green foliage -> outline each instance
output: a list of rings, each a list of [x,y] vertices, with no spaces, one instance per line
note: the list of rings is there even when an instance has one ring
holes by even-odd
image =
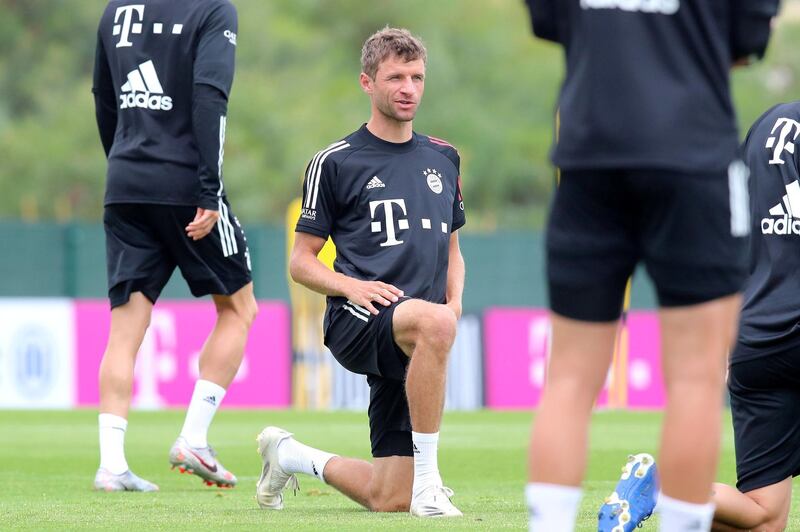
[[[555,174],[546,157],[552,138],[555,98],[563,69],[560,49],[532,38],[522,0],[372,0],[236,0],[240,21],[236,79],[230,105],[225,175],[236,212],[244,222],[283,222],[286,204],[300,193],[300,177],[309,159],[318,149],[356,129],[369,115],[368,101],[358,88],[360,46],[368,35],[385,25],[406,26],[425,40],[429,49],[427,91],[415,125],[418,130],[448,139],[460,148],[470,230],[540,226]],[[0,0],[0,187],[0,218],[72,218],[98,220],[102,209],[105,164],[94,121],[91,80],[97,22],[106,2],[102,0]],[[768,107],[797,93],[797,62],[794,56],[800,36],[794,17],[786,16],[776,35],[768,62],[734,75],[741,122],[745,126]]]

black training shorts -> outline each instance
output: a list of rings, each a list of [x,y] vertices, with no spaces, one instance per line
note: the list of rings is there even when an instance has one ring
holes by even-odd
[[[398,305],[409,299],[405,297],[387,307],[375,303],[379,311],[377,316],[373,315],[366,309],[348,301],[337,299],[328,306],[325,322],[325,344],[339,363],[346,369],[354,373],[366,375],[370,390],[369,416],[372,457],[412,456],[411,421],[405,389],[405,379],[409,358],[394,341],[393,328],[393,314]]]
[[[250,259],[243,230],[225,202],[226,208],[215,228],[205,237],[195,242],[187,236],[185,228],[195,217],[196,207],[147,204],[113,204],[105,206],[104,221],[106,244],[109,297],[112,308],[127,303],[132,292],[142,292],[151,302],[155,302],[177,266],[186,280],[193,295],[197,297],[209,294],[231,295],[251,281]]]
[[[800,475],[800,343],[794,339],[778,352],[771,350],[769,355],[737,361],[736,351],[732,357],[728,378],[734,433],[738,490],[745,492],[775,484],[787,478]],[[742,347],[737,345],[737,351]]]
[[[598,322],[615,321],[621,314],[626,284],[639,261],[643,262],[654,283],[660,305],[666,307],[698,304],[739,292],[746,276],[749,207],[746,188],[746,174],[724,171],[702,174],[691,174],[662,170],[575,170],[563,172],[555,194],[547,228],[547,269],[550,306],[555,313],[577,320]]]

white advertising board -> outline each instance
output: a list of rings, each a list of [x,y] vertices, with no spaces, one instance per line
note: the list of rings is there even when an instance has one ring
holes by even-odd
[[[71,408],[75,403],[75,329],[73,303],[68,299],[30,298],[0,298],[0,408],[35,408],[39,409],[54,408]]]

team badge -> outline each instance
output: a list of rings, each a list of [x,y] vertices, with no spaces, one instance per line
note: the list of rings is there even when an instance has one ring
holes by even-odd
[[[443,190],[442,177],[440,173],[435,169],[431,169],[429,168],[422,172],[425,175],[427,183],[429,187],[433,192],[437,194],[441,194]]]

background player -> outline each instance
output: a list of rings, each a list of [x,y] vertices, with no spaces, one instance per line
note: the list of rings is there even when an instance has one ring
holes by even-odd
[[[800,474],[800,334],[797,326],[800,322],[799,297],[800,248],[797,240],[800,236],[800,187],[799,154],[792,143],[800,132],[800,101],[776,106],[760,117],[751,128],[744,145],[744,157],[751,170],[750,190],[752,229],[750,275],[746,285],[737,344],[730,357],[728,384],[731,399],[737,464],[737,489],[723,484],[715,484],[713,497],[716,507],[713,529],[723,531],[746,529],[765,532],[780,531],[786,528],[791,501],[792,477]]]
[[[112,0],[106,9],[99,24],[94,80],[97,121],[108,164],[104,219],[106,234],[111,321],[108,344],[100,368],[100,466],[95,479],[96,489],[150,491],[157,487],[132,474],[123,453],[135,358],[149,323],[152,307],[177,265],[195,297],[212,293],[219,318],[199,355],[200,372],[181,433],[170,451],[171,464],[197,474],[210,485],[234,486],[237,478],[221,465],[207,441],[207,430],[241,362],[248,332],[256,313],[247,247],[243,233],[227,202],[222,179],[223,148],[228,98],[233,80],[237,25],[236,10],[228,0]]]
[[[447,358],[456,334],[456,322],[460,315],[465,270],[456,232],[466,221],[459,183],[459,154],[448,142],[413,132],[412,123],[424,91],[426,52],[423,44],[406,30],[386,28],[371,36],[363,45],[360,84],[372,101],[369,123],[318,153],[307,167],[302,210],[290,263],[292,279],[329,297],[324,326],[326,346],[346,369],[366,376],[370,389],[369,420],[373,462],[335,456],[297,443],[288,432],[268,426],[258,438],[264,465],[257,493],[259,503],[265,508],[282,508],[282,490],[298,471],[316,476],[373,511],[408,511],[420,517],[461,516],[449,499],[452,491],[443,486],[437,463],[438,436],[444,401]],[[330,234],[338,253],[331,272],[317,257]]]
[[[684,1],[528,0],[535,34],[565,46],[567,70],[559,101],[560,131],[551,159],[562,170],[547,228],[548,281],[552,324],[552,348],[546,385],[531,439],[529,484],[526,491],[531,530],[553,532],[573,530],[585,467],[591,408],[607,377],[626,283],[638,262],[643,262],[655,284],[660,306],[663,370],[668,396],[661,445],[662,492],[660,499],[662,531],[708,530],[713,514],[710,491],[717,461],[725,358],[734,334],[740,298],[737,294],[745,275],[746,236],[749,232],[745,168],[736,162],[737,134],[727,75],[734,61],[765,50],[774,2]],[[629,501],[616,500],[601,508],[601,530],[631,525],[653,509],[627,506],[640,494],[634,493]],[[656,471],[642,461],[628,465],[646,480]],[[623,479],[638,487],[636,473]]]

